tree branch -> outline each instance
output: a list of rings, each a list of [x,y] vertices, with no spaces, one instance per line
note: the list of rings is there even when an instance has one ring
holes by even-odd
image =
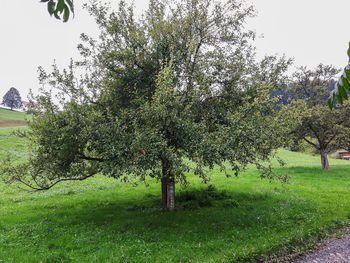
[[[105,159],[93,157],[85,156],[86,155],[81,155],[80,158],[84,160],[88,160],[92,161],[103,162],[105,161]]]
[[[315,147],[315,148],[319,150],[319,147],[315,144],[309,140],[307,139],[305,138],[307,137],[303,137],[304,140],[311,145]]]
[[[32,191],[18,187],[19,189],[24,190],[30,192],[35,192],[48,190],[50,189],[57,184],[64,181],[81,181],[93,176],[97,173],[95,172],[90,174],[89,174],[85,176],[78,178],[66,178],[60,179],[56,181],[50,185],[45,187],[43,187],[37,184],[39,186],[37,187],[32,186],[34,185],[29,184],[24,181],[20,179],[18,179],[16,180],[23,184],[32,189],[34,190]]]
[[[321,144],[324,144],[320,142],[322,141],[320,138],[318,133],[317,132],[309,122],[308,125],[312,132],[313,132],[319,143],[319,147],[321,148]]]
[[[334,134],[329,140],[328,143],[326,140],[325,144],[325,148],[329,147],[328,146],[333,140],[337,135],[338,134]]]

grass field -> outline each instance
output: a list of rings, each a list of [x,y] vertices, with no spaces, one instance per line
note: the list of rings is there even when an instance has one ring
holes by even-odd
[[[259,179],[257,170],[251,168],[238,177],[227,178],[217,169],[211,174],[214,188],[204,185],[194,175],[189,175],[191,186],[185,190],[177,185],[177,211],[173,213],[159,211],[160,193],[160,184],[152,180],[149,187],[142,185],[136,188],[109,178],[97,177],[78,183],[64,183],[47,192],[39,193],[27,193],[0,183],[0,262],[194,262],[251,262],[262,261],[270,256],[305,250],[314,241],[350,222],[350,162],[330,159],[331,171],[321,171],[319,158],[292,152],[280,150],[278,155],[288,163],[286,167],[276,168],[276,172],[291,175],[290,183],[286,185]],[[6,149],[15,153],[19,159],[26,157],[25,141],[14,138],[10,133],[12,129],[0,129],[0,157],[5,156]]]
[[[22,112],[13,111],[9,110],[8,109],[0,108],[0,128],[6,127],[21,126],[26,126],[27,124],[27,122],[25,120],[26,114]]]

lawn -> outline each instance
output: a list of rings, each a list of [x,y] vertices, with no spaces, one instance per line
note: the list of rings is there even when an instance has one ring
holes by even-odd
[[[260,179],[256,169],[251,168],[239,176],[227,178],[216,168],[212,173],[213,187],[202,184],[199,179],[189,174],[191,186],[185,189],[177,186],[177,211],[172,213],[159,211],[160,195],[160,184],[153,180],[148,187],[142,185],[135,187],[112,179],[99,176],[79,183],[63,183],[49,191],[40,193],[27,193],[0,183],[0,262],[195,262],[253,262],[266,259],[267,255],[271,256],[300,251],[319,238],[350,222],[350,162],[330,159],[331,171],[321,171],[319,158],[303,154],[280,150],[278,155],[287,162],[287,166],[282,168],[276,166],[275,172],[292,176],[288,185],[282,185],[278,182],[270,182]],[[18,159],[25,158],[26,154],[24,138],[18,141],[10,133],[12,129],[0,129],[0,159],[5,155],[6,150],[16,153]]]
[[[13,127],[9,127],[7,128],[0,128],[0,158],[6,158],[6,157],[9,153],[13,155],[19,160],[23,160],[27,155],[27,142],[25,138],[20,138],[16,136],[13,135],[14,132],[21,129],[22,130],[27,129],[24,127],[19,127],[15,128]]]

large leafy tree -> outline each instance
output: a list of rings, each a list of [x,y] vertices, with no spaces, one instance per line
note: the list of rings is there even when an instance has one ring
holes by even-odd
[[[294,79],[287,91],[291,97],[297,99],[289,106],[294,113],[298,110],[302,112],[302,120],[299,125],[296,125],[293,133],[297,139],[305,141],[317,150],[321,155],[321,163],[323,169],[328,170],[329,168],[327,153],[332,150],[338,149],[344,146],[344,142],[343,138],[347,137],[350,110],[350,106],[348,103],[333,111],[326,106],[326,101],[330,91],[329,86],[330,81],[341,71],[331,66],[327,66],[320,64],[313,70],[302,67],[293,75]]]
[[[161,182],[163,209],[174,210],[175,181],[186,184],[186,175],[190,171],[199,176],[206,182],[210,180],[208,170],[218,164],[228,176],[225,165],[228,161],[235,175],[249,164],[256,164],[262,171],[262,176],[273,178],[271,170],[259,164],[263,161],[268,161],[274,150],[286,142],[284,134],[289,131],[278,121],[280,117],[275,110],[275,99],[269,99],[270,91],[278,82],[291,61],[268,56],[260,62],[254,60],[254,50],[250,45],[255,33],[244,30],[243,26],[247,18],[253,14],[253,8],[235,0],[215,2],[210,0],[190,0],[174,2],[159,0],[151,0],[147,11],[137,20],[133,8],[121,0],[118,11],[110,11],[106,7],[93,4],[89,9],[102,31],[98,41],[82,34],[83,43],[79,47],[83,60],[77,63],[71,63],[68,69],[61,71],[55,66],[50,74],[40,68],[40,80],[43,86],[41,95],[34,98],[31,104],[33,117],[30,123],[30,130],[26,135],[32,142],[31,156],[28,163],[16,167],[10,162],[2,165],[2,172],[10,183],[19,182],[35,190],[49,189],[60,181],[83,180],[99,173],[137,184],[153,177]],[[56,100],[49,90],[56,89]],[[75,69],[82,77],[76,78]]]
[[[2,102],[2,106],[3,105],[12,109],[10,110],[21,108],[22,106],[22,100],[19,92],[16,88],[12,87],[11,87],[8,92],[4,95]]]

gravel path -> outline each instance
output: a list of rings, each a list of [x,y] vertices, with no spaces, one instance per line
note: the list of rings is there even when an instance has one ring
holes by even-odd
[[[332,238],[321,242],[319,248],[315,251],[309,254],[303,256],[294,262],[297,263],[350,263],[350,228],[344,231],[342,238]]]

